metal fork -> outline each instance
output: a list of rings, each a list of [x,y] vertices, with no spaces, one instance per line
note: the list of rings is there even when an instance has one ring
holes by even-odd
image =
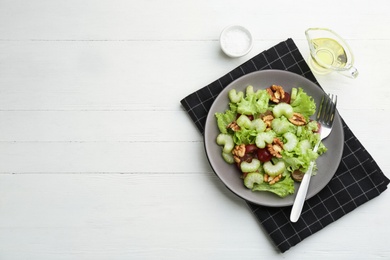
[[[320,140],[315,146],[313,150],[315,152],[317,151],[321,141],[328,137],[331,133],[336,110],[337,100],[337,95],[329,94],[324,94],[321,101],[316,117],[316,120],[321,124],[320,131]],[[300,217],[303,206],[306,196],[314,164],[314,161],[312,161],[307,172],[305,173],[296,196],[292,209],[290,217],[291,222],[296,222]]]

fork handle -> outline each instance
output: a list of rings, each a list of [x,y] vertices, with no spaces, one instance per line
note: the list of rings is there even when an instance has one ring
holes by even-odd
[[[306,172],[299,187],[299,189],[295,198],[290,217],[291,222],[295,222],[299,219],[306,197],[311,177],[314,164],[313,160],[310,164],[308,171]]]
[[[309,166],[309,167],[302,180],[300,186],[293,204],[292,210],[290,216],[290,220],[291,222],[295,222],[299,219],[306,197],[311,177],[313,168],[316,161],[312,161]],[[317,152],[318,149],[321,142],[321,140],[319,140],[316,144],[313,150],[313,152]]]

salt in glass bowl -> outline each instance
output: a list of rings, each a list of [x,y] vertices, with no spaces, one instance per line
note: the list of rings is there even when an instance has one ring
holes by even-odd
[[[234,58],[243,56],[249,53],[253,46],[253,39],[252,35],[248,29],[242,26],[238,25],[232,25],[225,28],[222,32],[220,36],[220,46],[224,53],[230,57]]]

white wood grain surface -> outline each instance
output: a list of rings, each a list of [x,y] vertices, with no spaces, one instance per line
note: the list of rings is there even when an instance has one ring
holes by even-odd
[[[386,175],[390,176],[389,147],[390,76],[388,72],[390,37],[389,7],[386,0],[368,2],[331,0],[325,2],[276,0],[272,1],[191,1],[61,0],[0,0],[0,259],[281,259],[390,259],[388,241],[390,227],[388,223],[390,195],[388,191],[282,254],[275,249],[265,232],[242,200],[231,194],[213,174],[205,156],[202,138],[179,103],[182,98],[216,79],[260,52],[288,38],[292,38],[305,57],[309,52],[303,31],[310,27],[328,27],[343,35],[353,50],[360,75],[354,80],[335,74],[316,77],[325,90],[339,95],[339,112],[355,134],[375,159]],[[219,49],[218,37],[223,28],[231,24],[242,24],[251,30],[255,39],[254,47],[247,57],[228,59]]]

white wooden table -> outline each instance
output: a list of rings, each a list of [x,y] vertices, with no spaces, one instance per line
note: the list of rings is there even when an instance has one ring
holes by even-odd
[[[354,80],[335,74],[316,77],[325,90],[338,94],[340,114],[386,174],[390,174],[389,146],[390,82],[389,64],[390,56],[390,21],[388,1],[348,1],[330,0],[322,3],[305,0],[246,1],[172,0],[167,1],[91,0],[0,0],[0,259],[272,259],[390,259],[389,238],[390,192],[386,192],[282,254],[277,251],[244,202],[228,191],[212,172],[204,153],[202,138],[179,103],[182,98],[218,78],[256,54],[290,37],[295,41],[304,57],[309,52],[303,31],[310,27],[328,27],[341,34],[353,49],[360,75]],[[255,39],[254,48],[247,56],[235,59],[227,58],[219,49],[218,37],[223,28],[230,24],[241,24],[251,29]]]

